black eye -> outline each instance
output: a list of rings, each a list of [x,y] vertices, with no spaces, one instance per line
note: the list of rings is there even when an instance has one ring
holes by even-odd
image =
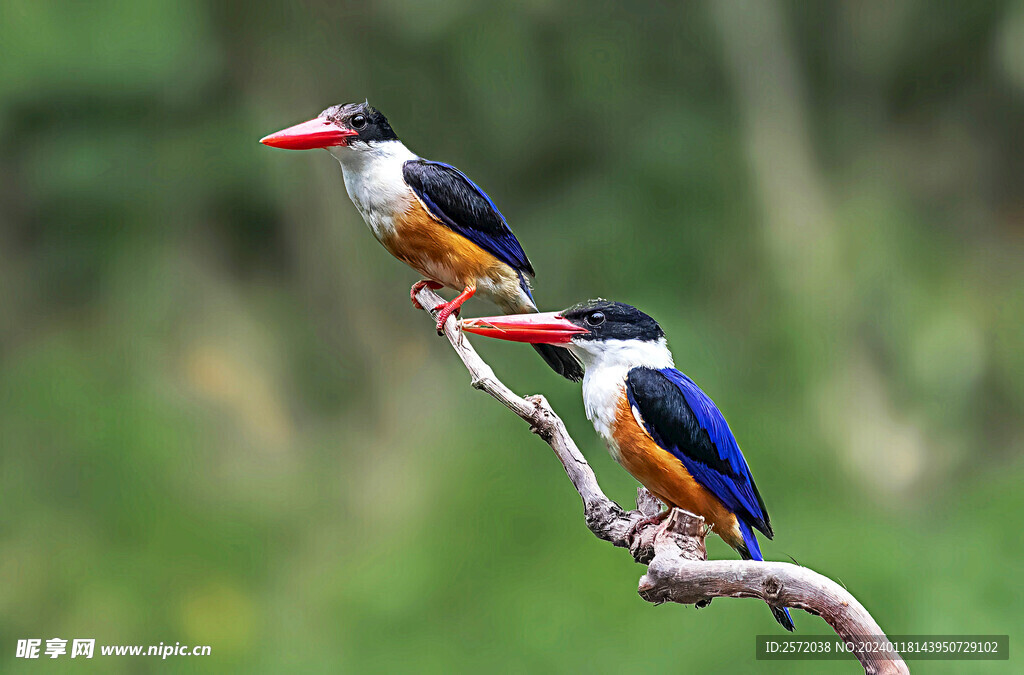
[[[357,114],[351,118],[351,126],[355,129],[360,129],[365,126],[367,121],[365,115],[361,114]]]
[[[588,325],[593,326],[599,326],[605,322],[605,316],[603,312],[598,311],[590,314],[586,316],[585,320]]]

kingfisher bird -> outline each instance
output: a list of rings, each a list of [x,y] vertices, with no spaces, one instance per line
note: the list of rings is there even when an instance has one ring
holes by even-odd
[[[461,320],[460,325],[467,332],[501,339],[537,344],[564,345],[581,360],[585,368],[582,387],[586,415],[607,445],[613,458],[668,507],[649,523],[661,520],[676,506],[699,515],[744,559],[763,561],[754,528],[770,539],[774,537],[766,507],[755,485],[753,477],[726,419],[708,395],[688,376],[676,369],[662,329],[653,318],[628,304],[593,299],[558,312]],[[771,606],[774,617],[786,630],[795,630],[787,608]]]
[[[425,285],[435,290],[445,287],[460,291],[454,299],[438,307],[437,328],[440,335],[445,321],[478,291],[508,314],[538,312],[527,277],[535,275],[533,266],[491,198],[462,172],[450,165],[421,158],[403,145],[383,114],[365,102],[331,106],[316,118],[264,137],[260,143],[273,147],[296,150],[325,149],[340,163],[348,195],[376,238],[391,254],[426,277],[411,288],[412,304],[420,308],[415,296]],[[582,364],[565,348],[537,343],[534,347],[555,372],[575,382],[583,377]]]

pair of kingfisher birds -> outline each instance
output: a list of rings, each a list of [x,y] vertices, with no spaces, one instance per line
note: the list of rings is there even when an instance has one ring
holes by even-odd
[[[412,301],[422,287],[454,289],[459,295],[442,305],[436,319],[439,334],[446,320],[476,293],[489,298],[505,315],[461,321],[465,332],[531,344],[555,373],[582,384],[586,413],[616,461],[666,505],[665,516],[674,506],[698,514],[745,559],[763,560],[754,529],[773,537],[768,513],[732,431],[718,407],[689,377],[676,369],[662,329],[654,319],[629,304],[599,300],[586,301],[559,312],[539,313],[528,278],[535,275],[530,261],[491,198],[462,172],[450,165],[420,158],[402,143],[383,114],[366,103],[331,106],[316,118],[261,138],[261,143],[272,147],[295,150],[325,149],[340,163],[347,193],[375,237],[390,253],[425,277],[412,287]],[[787,608],[771,607],[776,620],[787,630],[795,629]]]

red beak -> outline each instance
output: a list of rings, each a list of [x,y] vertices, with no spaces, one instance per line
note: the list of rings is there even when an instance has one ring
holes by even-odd
[[[319,117],[282,130],[262,138],[260,142],[268,146],[286,149],[296,150],[317,149],[335,146],[346,146],[348,137],[357,136],[358,132],[342,128],[326,118]]]
[[[535,314],[524,314],[466,319],[460,322],[462,330],[471,333],[511,341],[550,344],[562,344],[569,343],[574,335],[588,333],[589,331],[560,316],[558,312]]]

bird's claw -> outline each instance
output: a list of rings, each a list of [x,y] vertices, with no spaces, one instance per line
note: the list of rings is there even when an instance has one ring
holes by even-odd
[[[627,539],[631,539],[638,535],[641,530],[645,527],[652,524],[658,524],[665,520],[671,512],[671,509],[667,509],[655,515],[643,518],[635,522],[630,528],[627,534]]]
[[[444,325],[448,318],[453,315],[458,316],[461,307],[464,302],[473,296],[476,290],[475,287],[468,287],[454,299],[436,307],[435,310],[438,310],[436,328],[439,336],[444,335]]]
[[[423,308],[417,299],[417,295],[424,287],[428,287],[434,290],[438,290],[444,287],[442,283],[426,279],[417,282],[411,287],[410,296],[414,308],[422,310]]]
[[[436,328],[438,336],[444,336],[444,326],[448,318],[453,315],[457,317],[459,316],[461,308],[458,306],[452,307],[453,303],[449,302],[438,307],[439,311],[437,315]]]

